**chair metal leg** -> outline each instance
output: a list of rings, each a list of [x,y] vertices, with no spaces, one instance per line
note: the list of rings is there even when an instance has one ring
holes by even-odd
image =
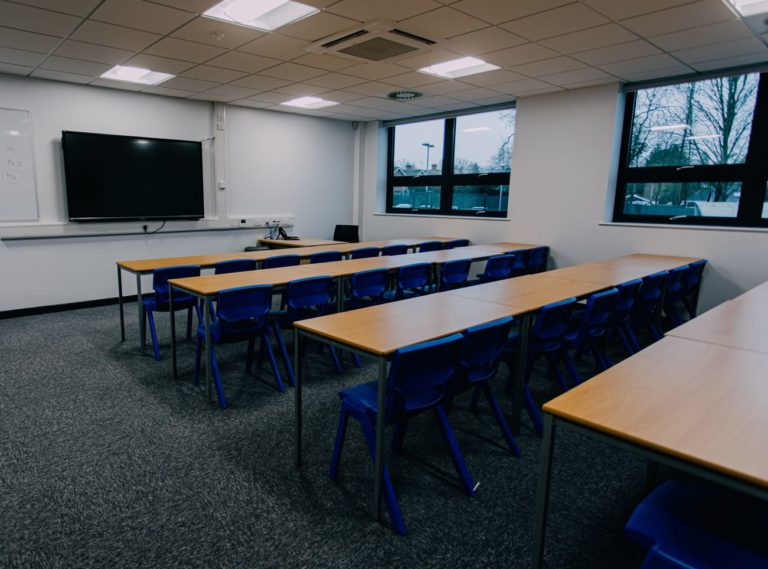
[[[487,381],[483,384],[482,389],[491,408],[504,437],[512,453],[516,456],[520,456],[521,454],[519,447],[504,417],[503,413],[497,400],[491,389],[491,388]]]
[[[201,347],[203,342],[199,335],[198,336],[195,343],[195,362],[194,385],[199,385],[201,364]]]
[[[295,387],[295,382],[294,371],[291,364],[285,344],[281,329],[279,323],[274,323],[273,329],[274,329],[278,345],[280,348],[283,358],[284,363],[288,376],[290,385]]]
[[[404,441],[407,430],[408,424],[408,418],[403,418],[400,422],[396,423],[394,430],[392,442],[392,448],[393,452],[397,453],[401,453],[403,449]]]
[[[161,360],[160,351],[157,336],[154,318],[154,314],[152,310],[147,310],[145,312],[149,325],[154,354],[154,358],[157,362]]]
[[[454,466],[460,478],[465,491],[470,497],[476,494],[476,486],[468,470],[454,434],[444,410],[444,408],[439,404],[433,407],[433,411],[437,419],[440,426],[441,432],[448,446]]]
[[[269,327],[265,328],[262,336],[263,346],[266,349],[275,378],[278,389],[281,393],[285,393],[285,388],[273,350],[270,342],[269,331]]]
[[[346,406],[342,401],[342,406],[340,412],[336,435],[329,472],[329,478],[334,481],[336,480],[345,437],[348,424],[349,414]]]

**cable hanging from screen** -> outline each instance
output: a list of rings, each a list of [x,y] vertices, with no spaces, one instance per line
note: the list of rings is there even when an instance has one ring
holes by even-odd
[[[148,227],[147,225],[143,225],[143,230],[145,234],[153,234],[157,233],[164,228],[167,222],[167,220],[163,220],[160,226],[156,229],[152,231],[148,231]]]

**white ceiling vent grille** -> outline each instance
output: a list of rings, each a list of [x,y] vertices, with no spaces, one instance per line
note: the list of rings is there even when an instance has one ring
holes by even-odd
[[[428,50],[435,45],[437,41],[396,28],[394,23],[378,21],[366,24],[323,39],[307,47],[307,51],[315,53],[331,54],[363,62],[373,62],[386,61]]]

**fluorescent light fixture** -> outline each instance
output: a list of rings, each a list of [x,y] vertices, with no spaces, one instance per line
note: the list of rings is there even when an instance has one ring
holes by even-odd
[[[500,67],[486,62],[480,59],[472,57],[464,57],[458,59],[445,62],[422,68],[418,70],[420,72],[452,79],[480,73],[493,70],[500,69]]]
[[[739,15],[746,17],[755,15],[768,13],[768,0],[725,0],[727,4],[734,8]]]
[[[148,69],[137,67],[117,65],[100,76],[103,78],[147,85],[156,85],[174,77],[174,75],[152,71]]]
[[[271,31],[290,23],[309,16],[319,12],[317,8],[288,0],[225,0],[206,11],[202,16],[261,30]]]
[[[462,129],[462,132],[467,133],[471,133],[487,131],[491,130],[490,127],[483,126],[481,127],[475,127]]]
[[[7,133],[8,135],[13,136],[18,136],[20,135],[20,131],[16,130],[8,130]]]
[[[721,135],[717,134],[706,134],[702,135],[697,135],[689,137],[689,140],[697,140],[712,139],[716,139],[721,138]]]
[[[322,99],[317,97],[305,96],[281,103],[283,105],[311,109],[318,109],[339,104],[339,103]]]
[[[689,125],[681,123],[674,124],[655,126],[650,128],[651,131],[668,131],[681,130],[685,130],[689,129]]]

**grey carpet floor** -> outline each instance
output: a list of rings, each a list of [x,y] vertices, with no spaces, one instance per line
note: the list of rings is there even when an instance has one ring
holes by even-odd
[[[335,374],[325,351],[310,347],[305,386],[305,462],[302,470],[294,469],[293,392],[277,393],[268,365],[253,375],[244,373],[244,345],[227,346],[217,351],[231,407],[225,411],[206,401],[201,389],[192,385],[194,345],[180,342],[179,379],[171,378],[166,314],[157,317],[164,359],[159,363],[139,351],[135,304],[127,305],[127,342],[120,343],[118,311],[115,306],[0,320],[0,568],[259,567],[529,567],[540,444],[526,416],[519,438],[522,458],[511,457],[485,404],[476,415],[467,410],[467,399],[459,399],[450,416],[461,447],[479,489],[474,499],[461,493],[440,436],[428,415],[412,421],[403,455],[387,457],[409,533],[404,539],[370,517],[368,510],[372,486],[372,468],[358,424],[351,422],[337,483],[326,478],[339,410],[338,390],[376,377],[371,362],[356,370],[347,354],[344,374]],[[623,524],[643,493],[644,462],[580,435],[561,433],[557,438],[546,556],[546,567],[585,568],[637,567],[640,554],[622,538]],[[542,402],[558,393],[539,368],[532,382],[535,398]],[[504,408],[512,403],[502,392],[508,371],[503,367],[495,384]]]

